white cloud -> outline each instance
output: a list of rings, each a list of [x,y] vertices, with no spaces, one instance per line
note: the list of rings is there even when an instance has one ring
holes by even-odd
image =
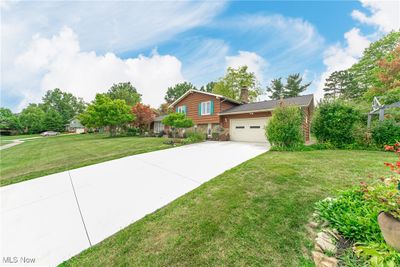
[[[325,50],[323,62],[326,68],[322,74],[317,82],[317,91],[315,92],[315,96],[317,100],[321,99],[323,97],[324,91],[323,91],[325,80],[332,72],[346,69],[352,66],[362,55],[363,51],[367,48],[370,43],[370,40],[361,34],[359,28],[354,28],[344,34],[346,45],[337,44],[329,47]]]
[[[364,0],[360,0],[363,6],[370,11],[371,15],[369,15],[361,11],[357,10],[353,10],[351,16],[356,20],[363,23],[377,27],[380,31],[386,33],[392,30],[396,30],[400,28],[400,1]]]
[[[230,67],[237,68],[245,65],[247,66],[249,71],[254,73],[260,82],[263,82],[264,78],[264,73],[266,65],[267,67],[267,62],[260,56],[257,54],[253,52],[243,51],[239,51],[239,54],[234,56],[226,56],[226,65]]]
[[[77,35],[69,28],[65,27],[56,35],[50,38],[35,36],[26,51],[17,57],[15,72],[21,74],[18,80],[22,82],[12,89],[24,97],[18,108],[23,108],[28,102],[38,101],[45,91],[56,87],[82,97],[87,101],[92,100],[96,93],[105,92],[113,83],[130,81],[143,95],[143,102],[156,106],[162,102],[165,91],[167,87],[184,80],[181,71],[181,62],[175,57],[168,55],[160,55],[155,51],[148,57],[140,55],[136,58],[121,59],[111,52],[104,55],[98,55],[94,52],[81,52]]]
[[[172,2],[143,2],[131,1],[121,2],[105,1],[94,4],[89,1],[84,2],[52,1],[42,2],[30,1],[1,1],[1,70],[2,74],[1,85],[2,105],[14,106],[23,93],[25,100],[37,97],[36,91],[44,88],[34,88],[43,82],[39,81],[42,76],[46,74],[50,58],[52,66],[62,58],[58,50],[69,49],[75,49],[70,42],[70,46],[62,48],[62,44],[55,44],[54,36],[58,36],[59,30],[65,26],[71,29],[79,38],[79,54],[87,57],[80,57],[80,60],[93,58],[102,59],[102,63],[108,61],[117,62],[124,61],[109,52],[121,54],[126,51],[136,51],[140,49],[147,49],[170,39],[183,32],[208,23],[225,7],[225,1],[211,2],[188,2],[184,1]],[[21,65],[15,66],[17,57],[29,50],[33,61],[29,62],[24,69],[25,73],[20,73]],[[42,47],[51,44],[52,51],[48,51],[44,54],[35,55],[35,48],[31,45],[32,36],[36,36],[35,45]],[[166,59],[164,56],[152,55],[149,62],[146,57],[139,57],[139,62],[143,64]],[[55,75],[55,70],[53,69],[46,77],[46,81],[50,84],[49,74]],[[99,67],[92,65],[92,69],[106,68],[105,66]],[[19,76],[24,76],[26,80],[22,80]],[[111,54],[117,59],[112,59]],[[51,53],[57,54],[57,58]],[[56,86],[62,87],[62,84]]]

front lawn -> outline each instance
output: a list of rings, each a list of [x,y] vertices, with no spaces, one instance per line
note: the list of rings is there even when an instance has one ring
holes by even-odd
[[[123,137],[111,138],[105,135],[99,134],[86,134],[84,135],[70,135],[50,137],[43,137],[27,140],[23,143],[18,145],[1,151],[1,157],[0,166],[1,174],[0,185],[2,186],[62,171],[122,157],[172,147],[163,143],[166,139],[160,138]]]
[[[305,152],[268,152],[244,163],[226,172],[166,206],[122,230],[111,237],[64,263],[65,266],[314,266],[307,258],[307,247],[312,245],[305,231],[305,226],[311,215],[315,201],[334,195],[337,190],[346,188],[357,183],[387,171],[382,162],[394,159],[393,155],[385,152],[365,151],[326,150]]]

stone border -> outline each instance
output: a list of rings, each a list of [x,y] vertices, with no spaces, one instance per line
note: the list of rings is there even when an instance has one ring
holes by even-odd
[[[337,253],[337,248],[336,244],[340,237],[338,233],[335,229],[332,230],[328,228],[329,223],[325,221],[318,222],[317,219],[319,216],[319,214],[314,212],[313,217],[310,221],[306,226],[308,233],[313,237],[314,241],[314,249],[311,253],[314,262],[316,267],[337,267],[339,260],[335,257]]]

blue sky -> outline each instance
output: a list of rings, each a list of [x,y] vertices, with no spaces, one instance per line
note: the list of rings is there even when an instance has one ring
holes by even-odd
[[[199,86],[222,76],[228,66],[248,65],[251,71],[255,72],[263,88],[274,78],[286,76],[291,73],[300,73],[306,81],[313,81],[308,93],[315,93],[318,98],[322,96],[323,81],[332,71],[347,68],[361,56],[363,50],[373,41],[394,29],[399,29],[399,3],[395,1],[380,1],[363,0],[359,1],[257,1],[161,2],[19,2],[1,1],[1,33],[2,54],[1,105],[18,112],[29,103],[38,102],[46,90],[58,87],[91,101],[96,93],[105,92],[115,82],[131,81],[143,95],[144,102],[156,107],[162,102],[167,87],[181,81],[189,81]]]

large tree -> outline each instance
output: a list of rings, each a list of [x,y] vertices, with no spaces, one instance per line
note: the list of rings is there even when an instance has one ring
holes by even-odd
[[[167,103],[172,103],[188,91],[192,89],[195,90],[197,90],[197,88],[192,84],[188,82],[182,82],[184,83],[179,83],[172,87],[168,87],[166,94],[164,98]]]
[[[86,105],[82,98],[78,98],[70,93],[64,92],[57,88],[47,91],[45,95],[42,99],[44,104],[42,106],[45,112],[52,109],[56,111],[61,117],[64,125],[68,123],[74,116],[83,112],[86,106]]]
[[[302,78],[299,73],[295,73],[297,74],[292,74],[288,76],[286,80],[286,84],[284,90],[284,96],[287,97],[294,97],[298,96],[303,92],[310,86],[311,82],[310,83],[302,84]]]
[[[0,108],[0,129],[15,130],[20,131],[21,129],[21,125],[18,117],[14,114],[13,114],[11,110],[6,108]]]
[[[275,100],[279,99],[285,95],[284,92],[284,85],[282,82],[282,78],[272,79],[271,83],[266,89],[267,92],[272,93],[268,96],[272,99],[276,99]]]
[[[136,119],[133,124],[141,129],[148,129],[150,124],[154,119],[155,117],[155,113],[152,108],[148,105],[145,105],[141,103],[137,103],[136,105],[132,107],[131,112],[135,115]]]
[[[113,100],[106,95],[102,94],[97,94],[95,99],[88,107],[86,111],[79,116],[82,124],[86,126],[95,128],[100,127],[109,127],[110,136],[116,136],[117,128],[129,122],[134,121],[135,117],[131,112],[129,107],[124,100],[118,99]]]
[[[44,121],[45,113],[43,110],[43,108],[36,104],[29,104],[26,108],[22,110],[19,117],[21,125],[26,133],[38,133],[44,130],[45,130]]]
[[[46,111],[43,120],[43,126],[45,130],[58,131],[64,131],[65,129],[65,124],[64,124],[62,116],[56,110],[52,108],[51,108],[47,110]]]
[[[259,86],[259,82],[258,82],[254,73],[248,71],[248,66],[244,66],[236,68],[228,67],[227,72],[224,77],[220,78],[218,82],[213,86],[213,93],[220,94],[225,96],[240,101],[240,92],[243,87],[247,87],[249,90],[249,100],[253,102],[260,93],[261,95],[261,90]]]
[[[388,57],[390,53],[395,50],[396,47],[400,45],[400,31],[393,31],[379,40],[370,44],[370,46],[364,50],[363,55],[357,63],[352,66],[349,70],[354,76],[357,83],[357,89],[360,93],[354,94],[354,98],[358,98],[370,89],[379,88],[383,86],[382,82],[379,77],[380,69],[378,62],[383,59]],[[369,101],[372,99],[367,97]]]
[[[346,99],[355,97],[355,94],[359,94],[356,82],[352,73],[346,70],[342,71],[335,71],[326,79],[324,91],[325,92],[324,97],[329,98],[336,99],[340,97],[346,98]]]
[[[136,88],[129,82],[122,82],[124,83],[113,84],[113,86],[108,90],[107,94],[112,100],[119,99],[124,100],[128,106],[133,106],[138,103],[141,102],[141,94],[138,93]]]

